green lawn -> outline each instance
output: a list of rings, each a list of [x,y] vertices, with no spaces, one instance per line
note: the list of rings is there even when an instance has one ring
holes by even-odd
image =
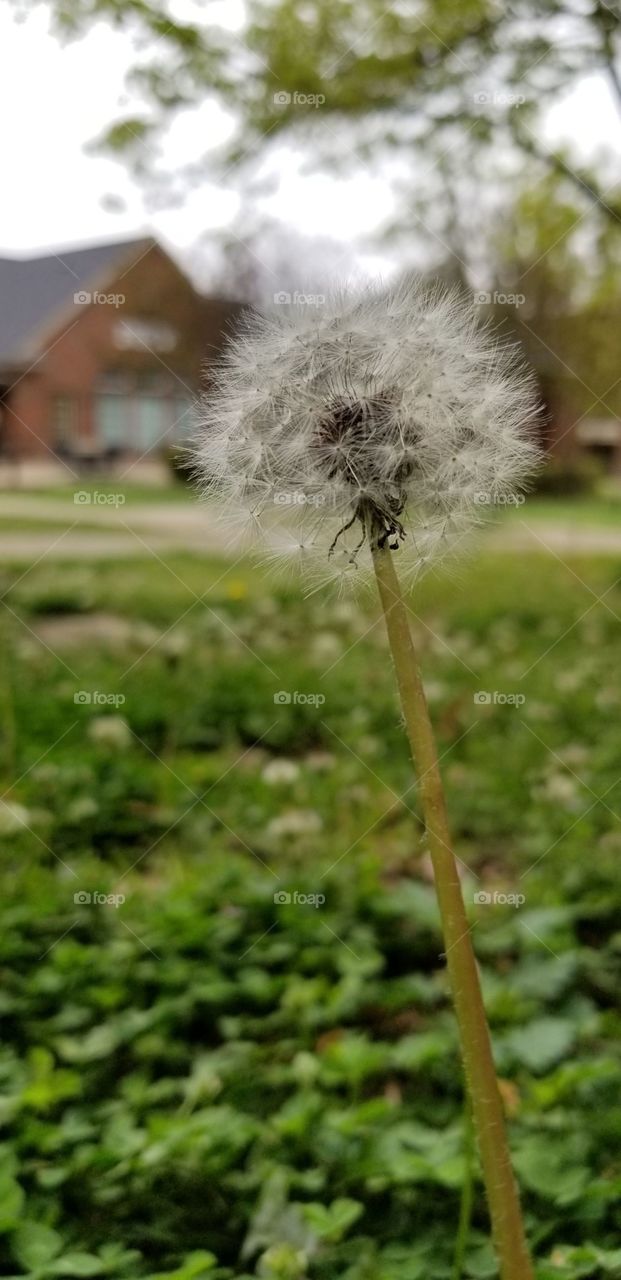
[[[196,503],[196,495],[190,486],[180,483],[163,486],[150,486],[103,479],[91,478],[44,490],[13,490],[10,498],[23,497],[32,509],[32,514],[19,520],[20,527],[32,527],[39,524],[36,514],[37,498],[47,503],[53,498],[59,505],[58,523],[66,523],[63,511],[69,503],[74,504],[74,493],[81,489],[103,495],[122,494],[125,500],[120,512],[127,515],[133,507],[166,504],[187,506]],[[533,522],[542,521],[561,524],[601,525],[621,527],[621,491],[609,488],[597,496],[554,498],[527,496],[525,503],[516,506],[510,505],[505,510],[497,508],[490,512],[490,524],[506,519]],[[0,529],[17,526],[17,522],[0,513]],[[75,510],[82,523],[88,523],[89,506]],[[53,527],[54,521],[46,510],[42,523]],[[103,502],[97,510],[105,509]]]
[[[549,498],[529,497],[523,506],[509,508],[511,518],[525,519],[529,522],[542,521],[554,523],[574,523],[611,526],[621,528],[621,499],[617,497],[603,497],[564,498]]]
[[[462,1091],[430,870],[375,596],[339,601],[274,581],[252,564],[177,555],[162,561],[58,563],[4,571],[2,711],[0,834],[0,1002],[3,1018],[0,1275],[148,1277],[154,1280],[454,1280],[453,1247],[463,1185],[474,1177],[474,1205],[464,1277],[495,1278],[478,1169],[466,1153]],[[619,646],[621,559],[555,558],[487,554],[450,577],[431,577],[411,599],[478,953],[538,1280],[621,1277],[617,1222],[621,1183],[619,809],[621,804]]]

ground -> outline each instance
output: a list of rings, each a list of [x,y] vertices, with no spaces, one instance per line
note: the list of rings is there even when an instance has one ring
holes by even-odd
[[[84,560],[139,556],[150,550],[162,553],[171,551],[224,552],[232,547],[233,533],[230,526],[222,523],[222,514],[216,503],[198,504],[185,487],[148,489],[101,482],[98,489],[59,488],[48,492],[17,492],[3,495],[0,516],[0,560],[33,562],[43,555],[49,560],[79,559]],[[605,500],[530,500],[527,506],[510,507],[490,521],[485,537],[489,544],[506,550],[547,551],[563,555],[582,552],[621,555],[621,501],[618,495]]]
[[[176,511],[178,504],[127,495],[132,556],[110,554],[110,526],[75,533],[109,540],[96,560],[55,552],[28,569],[20,539],[31,535],[36,499],[25,504],[14,557],[3,570],[2,791],[0,803],[3,1129],[0,1274],[225,1280],[450,1280],[493,1277],[484,1204],[469,1141],[431,875],[381,621],[373,595],[342,601],[273,580],[245,558],[232,565],[215,542],[195,550],[196,514],[186,498],[170,521],[193,550],[153,546],[154,526],[137,513]],[[558,549],[551,531],[580,521],[528,508],[514,513],[458,574],[432,576],[409,601],[439,743],[465,894],[479,956],[515,1159],[540,1280],[621,1277],[615,1222],[620,1187],[619,894],[618,626],[621,619],[621,546],[592,551]],[[463,1187],[474,1179],[475,1202],[463,1269],[455,1266],[455,1236]],[[59,531],[49,497],[39,503],[46,535]],[[538,532],[526,556],[517,540],[520,519]]]

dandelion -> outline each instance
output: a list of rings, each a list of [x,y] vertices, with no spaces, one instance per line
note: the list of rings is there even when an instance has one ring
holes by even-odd
[[[32,816],[26,808],[18,804],[0,800],[0,836],[12,835],[29,827],[29,824],[32,820]]]
[[[322,828],[323,824],[320,815],[312,810],[292,809],[286,811],[276,818],[271,819],[266,828],[267,835],[275,839],[300,837],[317,834]]]
[[[95,717],[89,721],[87,732],[89,739],[96,744],[115,749],[123,749],[131,745],[132,736],[129,724],[121,715],[104,715]]]
[[[260,533],[276,558],[297,559],[312,572],[346,580],[371,567],[362,547],[399,550],[402,573],[415,578],[438,556],[452,549],[492,504],[510,501],[537,454],[527,429],[535,405],[532,379],[479,323],[475,305],[465,303],[456,292],[407,283],[395,289],[369,289],[360,295],[336,294],[320,309],[301,305],[275,306],[269,315],[249,315],[240,334],[231,342],[202,410],[202,429],[196,455],[204,489],[226,499],[230,511]]]
[[[415,764],[445,942],[445,956],[458,1026],[472,1120],[478,1144],[501,1280],[533,1280],[477,968],[448,823],[434,736],[401,582],[402,573],[415,580],[438,555],[454,547],[492,504],[512,501],[538,457],[529,429],[536,412],[532,377],[477,322],[476,309],[453,292],[409,283],[396,288],[335,295],[322,308],[278,306],[267,316],[249,316],[244,329],[230,345],[203,410],[196,465],[205,491],[226,498],[280,555],[343,581],[372,568],[379,590],[409,742]],[[271,824],[272,834],[298,833],[292,811]],[[458,1233],[455,1269],[458,1273],[469,1219],[464,1210]]]
[[[269,785],[289,784],[294,782],[299,778],[300,770],[299,766],[293,761],[286,759],[274,759],[269,762],[262,771],[262,778]]]

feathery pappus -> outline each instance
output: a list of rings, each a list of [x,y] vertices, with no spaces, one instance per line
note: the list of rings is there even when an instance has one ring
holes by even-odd
[[[276,304],[266,313],[248,312],[239,331],[229,344],[201,405],[199,434],[194,452],[197,474],[204,492],[224,499],[232,512],[241,514],[261,536],[267,551],[279,558],[298,560],[320,577],[345,579],[370,566],[369,546],[386,547],[397,553],[407,576],[417,576],[442,553],[451,550],[492,504],[511,501],[540,459],[531,429],[538,412],[535,382],[514,352],[479,323],[477,307],[456,291],[408,280],[399,286],[335,292],[322,305]]]

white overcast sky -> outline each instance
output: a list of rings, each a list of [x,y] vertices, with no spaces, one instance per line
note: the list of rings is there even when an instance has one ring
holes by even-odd
[[[187,263],[192,245],[207,232],[224,228],[238,210],[236,193],[205,182],[182,208],[148,211],[139,186],[122,164],[84,148],[112,122],[127,112],[127,97],[123,103],[125,71],[136,56],[126,33],[99,24],[79,41],[63,45],[51,34],[47,10],[40,6],[19,23],[6,8],[0,12],[0,45],[3,55],[0,82],[0,113],[4,124],[2,146],[3,191],[0,206],[0,253],[40,252],[101,239],[112,239],[152,231]],[[267,206],[271,214],[304,234],[351,242],[369,232],[391,212],[391,197],[386,187],[363,174],[345,182],[322,175],[300,177],[292,166]],[[546,120],[546,134],[552,139],[570,140],[575,156],[588,159],[603,148],[618,155],[621,123],[604,78],[592,77],[553,108]],[[176,140],[177,152],[184,161],[204,152],[206,136],[223,137],[227,122],[217,107],[206,106]]]

